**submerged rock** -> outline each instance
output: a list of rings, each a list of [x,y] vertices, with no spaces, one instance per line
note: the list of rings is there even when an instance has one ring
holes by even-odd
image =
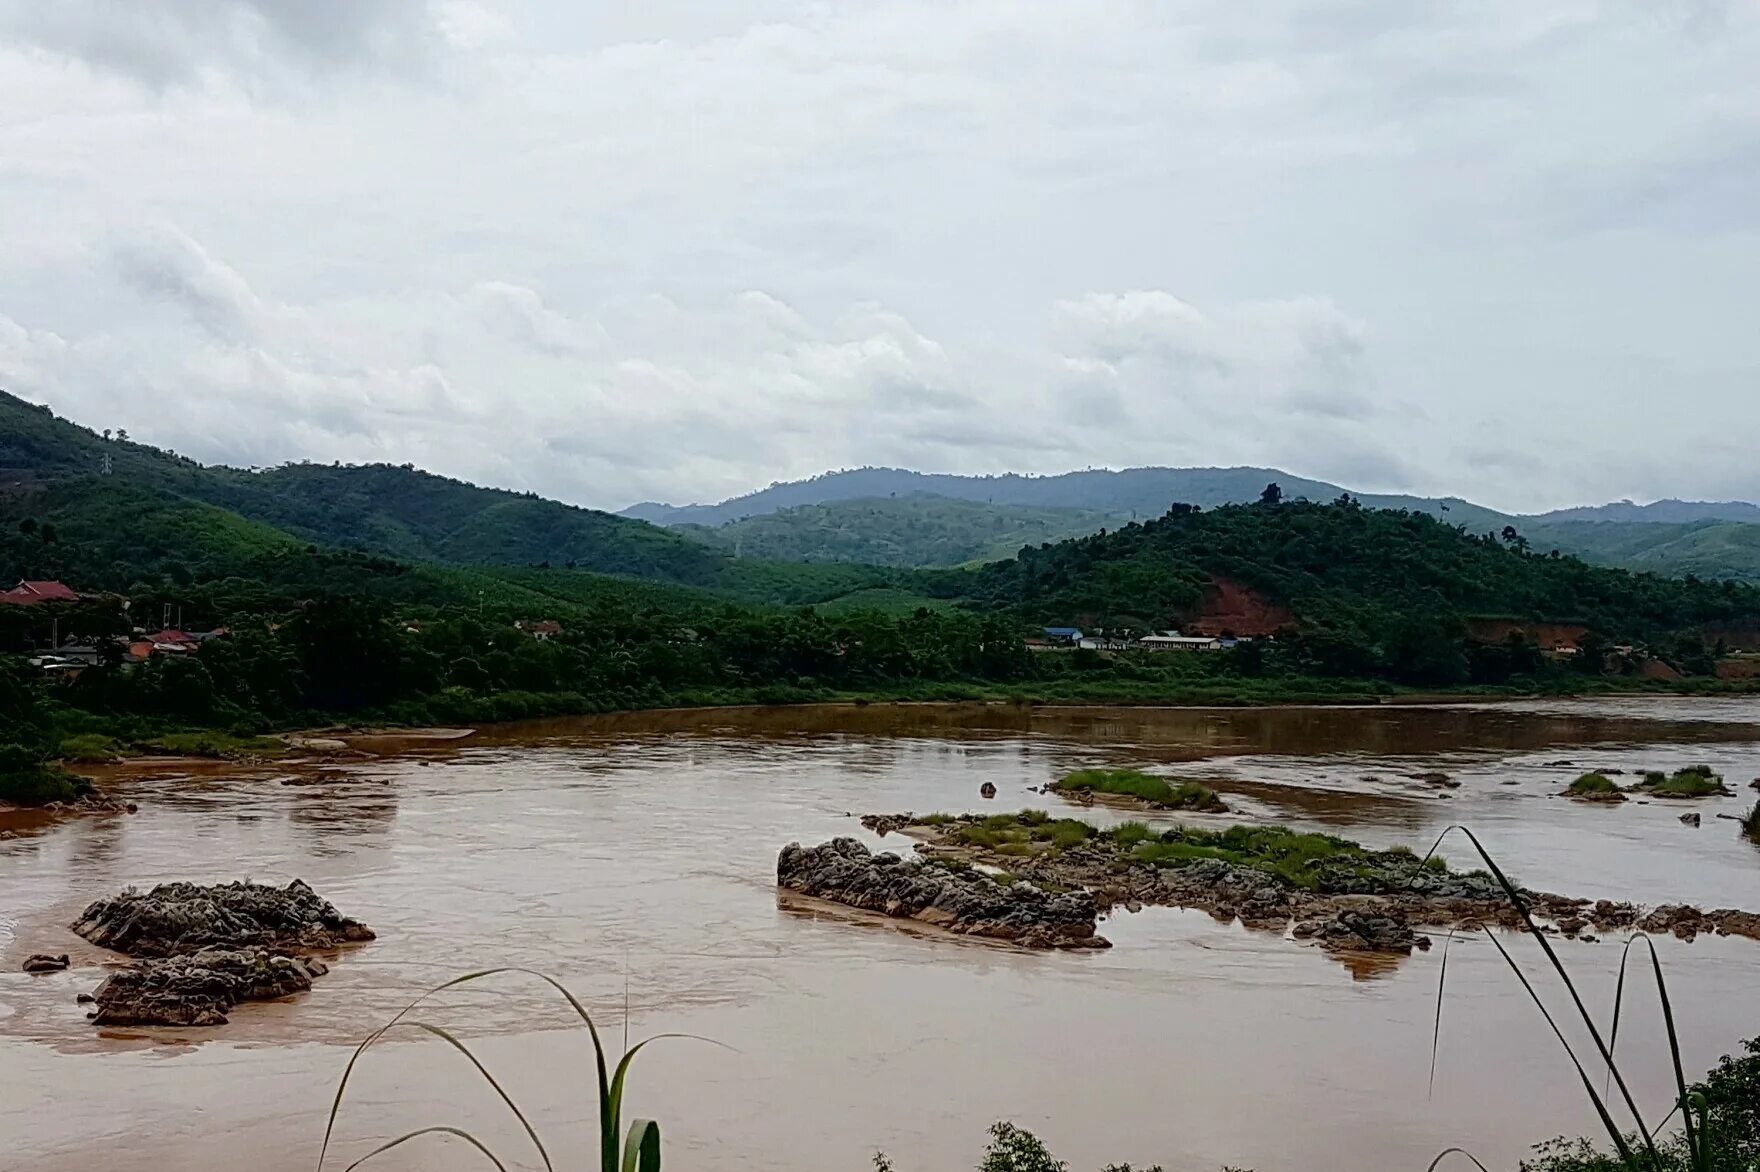
[[[1741,936],[1760,940],[1760,914],[1734,909],[1716,909],[1707,911],[1687,905],[1663,905],[1652,910],[1639,921],[1638,926],[1642,931],[1653,933],[1669,932],[1684,940],[1691,941],[1700,933]]]
[[[321,962],[277,954],[263,948],[237,949],[205,948],[190,955],[150,959],[112,973],[91,995],[98,1007],[87,1016],[97,1025],[151,1025],[204,1026],[226,1024],[228,1011],[241,1001],[271,999],[309,990],[313,979],[326,971]]]
[[[21,971],[31,974],[45,973],[66,970],[70,963],[68,954],[53,955],[43,954],[33,954],[24,961]]]
[[[1049,894],[1028,883],[1005,885],[974,869],[934,865],[892,854],[875,854],[855,839],[844,837],[814,848],[792,843],[779,853],[777,878],[780,888],[892,917],[913,919],[958,933],[1003,940],[1034,948],[1105,948],[1110,943],[1095,934],[1096,902],[1090,893]]]
[[[1327,921],[1299,923],[1293,931],[1298,938],[1315,940],[1328,951],[1411,953],[1414,948],[1426,950],[1431,946],[1430,938],[1415,933],[1404,920],[1393,915],[1347,909]]]
[[[283,888],[243,882],[208,886],[186,883],[162,884],[145,893],[129,890],[113,898],[93,902],[72,926],[75,932],[94,944],[138,957],[166,957],[190,953],[212,946],[231,948],[262,947],[284,950],[330,949],[344,943],[372,940],[375,936],[365,925],[342,915],[301,880],[295,880]]]

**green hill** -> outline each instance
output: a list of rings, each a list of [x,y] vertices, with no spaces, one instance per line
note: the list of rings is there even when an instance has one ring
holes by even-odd
[[[892,498],[869,498],[793,507],[714,527],[683,525],[676,530],[737,556],[784,561],[859,563],[897,567],[946,566],[1011,556],[1021,547],[1092,533],[1124,519],[1104,512],[1079,509],[991,504],[923,494]]]
[[[98,434],[15,397],[0,392],[0,484],[10,483],[15,493],[46,484],[96,477],[107,455],[113,471],[105,480],[167,493],[221,508],[313,543],[353,547],[392,557],[463,565],[548,563],[698,585],[711,585],[726,566],[727,556],[651,525],[523,494],[480,487],[403,466],[289,465],[260,472],[202,465],[162,449]]]
[[[916,589],[910,574],[868,566],[814,567],[735,559],[727,552],[649,524],[524,494],[485,488],[403,466],[294,464],[258,472],[203,465],[165,450],[96,432],[55,416],[50,410],[0,392],[0,499],[14,526],[24,520],[80,535],[88,556],[69,549],[16,548],[0,572],[39,577],[56,573],[91,584],[156,578],[182,559],[211,557],[234,537],[245,546],[277,541],[347,549],[382,558],[456,566],[546,566],[700,587],[749,602],[806,605],[872,589]],[[187,539],[190,530],[203,531],[199,542]]]
[[[1652,571],[1657,573],[1760,582],[1760,524],[1729,520],[1707,520],[1683,523],[1638,521],[1546,520],[1517,522],[1517,527],[1537,549],[1557,548],[1599,564]]]
[[[1468,671],[1467,620],[1478,618],[1581,624],[1608,641],[1662,643],[1706,626],[1760,623],[1760,587],[1684,580],[1592,566],[1574,558],[1538,553],[1498,538],[1472,535],[1421,513],[1364,509],[1354,504],[1229,505],[1209,512],[1178,507],[1156,520],[1022,554],[946,581],[944,588],[1036,621],[1108,626],[1169,627],[1199,615],[1216,580],[1224,580],[1294,616],[1292,642],[1307,647],[1316,665],[1337,674],[1386,675],[1415,682],[1460,682]]]

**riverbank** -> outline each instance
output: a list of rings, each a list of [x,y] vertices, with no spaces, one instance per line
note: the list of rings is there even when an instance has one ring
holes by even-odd
[[[268,759],[318,739],[355,739],[379,737],[440,726],[479,729],[559,717],[822,705],[978,704],[1023,707],[1203,708],[1322,707],[1398,704],[1435,705],[1616,696],[1733,697],[1760,693],[1760,681],[1584,679],[1578,687],[1477,686],[1446,690],[1403,688],[1377,681],[1296,678],[1170,687],[1164,682],[1062,679],[1025,684],[939,683],[860,691],[785,686],[686,691],[645,702],[608,703],[574,693],[505,692],[345,716],[321,711],[278,723],[258,721],[249,726],[179,725],[70,712],[56,719],[70,730],[39,758],[0,768],[0,810],[73,800],[68,794],[43,790],[35,768],[46,763],[77,773],[86,766],[151,755],[192,756],[218,760]]]

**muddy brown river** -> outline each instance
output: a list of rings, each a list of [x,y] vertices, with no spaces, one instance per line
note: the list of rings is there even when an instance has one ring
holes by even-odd
[[[556,975],[592,1007],[610,1037],[674,1030],[716,1040],[658,1042],[636,1064],[627,1109],[662,1121],[670,1169],[860,1172],[882,1148],[902,1171],[949,1172],[975,1167],[989,1122],[1005,1118],[1036,1131],[1078,1172],[1125,1160],[1183,1169],[1422,1169],[1446,1146],[1464,1145],[1492,1167],[1512,1167],[1536,1141],[1597,1128],[1565,1056],[1490,944],[1458,939],[1449,956],[1440,1059],[1430,1086],[1430,1045],[1442,948],[1393,964],[1351,965],[1301,944],[1169,908],[1117,914],[1102,925],[1110,952],[1042,955],[778,908],[773,863],[783,843],[863,834],[852,814],[1070,807],[1028,789],[1082,765],[1133,765],[1207,779],[1238,811],[1198,820],[1272,819],[1422,851],[1451,823],[1470,824],[1523,883],[1574,895],[1760,909],[1760,851],[1723,818],[1751,805],[1760,768],[1760,700],[1644,699],[1472,706],[1232,710],[1083,710],[903,706],[659,713],[495,728],[458,741],[368,745],[381,753],[314,784],[281,785],[286,771],[213,772],[166,766],[114,784],[139,813],[0,823],[0,1082],[0,1165],[11,1172],[313,1169],[330,1099],[352,1044],[421,990],[476,967],[522,964]],[[379,932],[301,998],[239,1007],[219,1029],[94,1031],[73,998],[99,981],[105,959],[64,927],[87,901],[135,883],[299,878]],[[425,1017],[467,1036],[533,1118],[562,1168],[587,1168],[596,1121],[590,1048],[555,999],[514,977],[447,993]],[[364,1058],[327,1167],[341,1168],[385,1139],[430,1122],[469,1127],[515,1167],[539,1166],[506,1109],[438,1042],[388,1041]],[[1659,941],[1692,1074],[1760,1029],[1760,943]],[[1585,768],[1672,768],[1700,761],[1723,771],[1739,796],[1695,803],[1702,826],[1681,824],[1682,803],[1577,804],[1554,795]],[[1654,996],[1641,981],[1619,1047],[1653,1120],[1670,1101]],[[1559,943],[1596,1007],[1609,1007],[1620,943]],[[381,1157],[380,1168],[438,1170],[489,1167],[461,1145],[438,1142]],[[73,971],[29,978],[18,963],[32,951],[72,953]],[[1462,784],[1442,791],[1405,775],[1443,769]],[[1538,964],[1533,941],[1509,938],[1519,956]]]

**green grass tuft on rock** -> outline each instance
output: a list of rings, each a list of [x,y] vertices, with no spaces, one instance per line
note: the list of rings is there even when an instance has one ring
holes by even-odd
[[[1075,772],[1056,782],[1051,787],[1053,791],[1067,795],[1074,793],[1101,794],[1138,799],[1155,807],[1211,812],[1227,812],[1227,807],[1212,789],[1191,781],[1171,782],[1164,778],[1133,769],[1106,769],[1092,768]]]
[[[1625,800],[1625,795],[1621,788],[1602,772],[1589,772],[1581,775],[1571,783],[1564,792],[1566,796],[1587,800],[1616,802]]]
[[[1343,838],[1317,833],[1305,833],[1274,825],[1242,825],[1219,829],[1180,826],[1157,832],[1140,822],[1126,822],[1105,831],[1075,819],[1049,819],[1037,811],[1019,815],[1003,814],[954,823],[946,829],[946,842],[992,852],[1005,857],[1053,857],[1076,846],[1116,850],[1121,860],[1157,867],[1182,867],[1207,858],[1262,871],[1270,883],[1282,883],[1307,890],[1372,891],[1395,885],[1422,873],[1447,874],[1446,864],[1437,856],[1422,860],[1405,847],[1377,851]]]
[[[1703,764],[1683,768],[1663,779],[1659,774],[1647,773],[1641,787],[1651,794],[1661,797],[1688,798],[1731,794],[1730,790],[1724,785],[1722,777]]]

